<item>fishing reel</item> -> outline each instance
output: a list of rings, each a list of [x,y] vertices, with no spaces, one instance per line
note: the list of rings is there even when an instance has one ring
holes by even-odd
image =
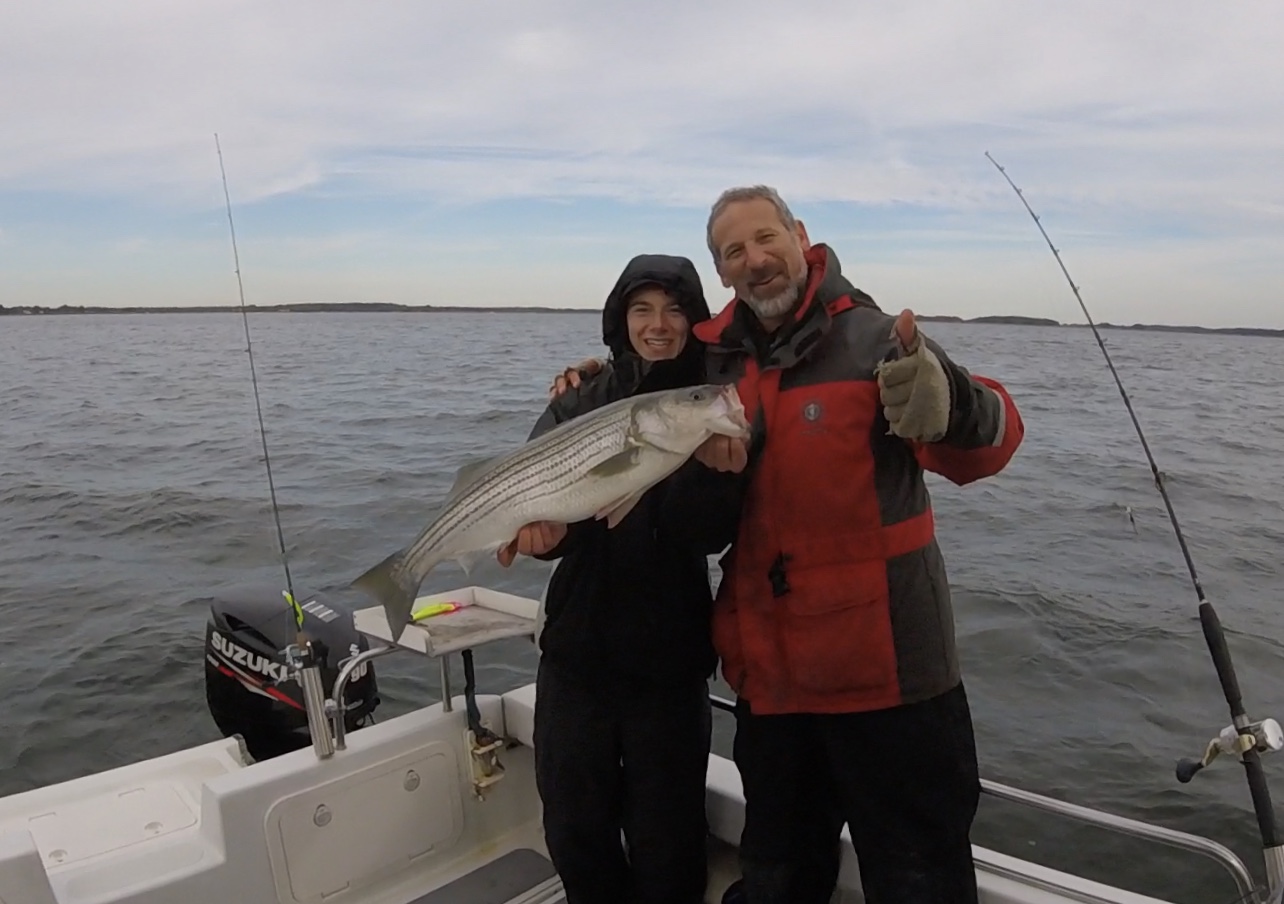
[[[1276,720],[1268,718],[1247,724],[1241,731],[1234,724],[1224,727],[1217,736],[1210,740],[1202,757],[1197,760],[1186,758],[1179,760],[1176,766],[1176,779],[1182,783],[1189,783],[1198,771],[1210,764],[1220,754],[1238,756],[1253,748],[1260,754],[1284,750],[1284,730]]]

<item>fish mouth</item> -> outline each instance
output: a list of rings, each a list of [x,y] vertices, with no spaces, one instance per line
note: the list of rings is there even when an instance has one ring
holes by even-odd
[[[725,421],[736,431],[727,435],[745,438],[749,435],[750,425],[745,414],[744,407],[734,384],[725,384],[720,388],[719,394],[724,406]]]

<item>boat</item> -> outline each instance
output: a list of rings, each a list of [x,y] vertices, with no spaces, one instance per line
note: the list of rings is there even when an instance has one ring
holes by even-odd
[[[496,694],[477,689],[472,658],[500,639],[536,636],[539,602],[479,585],[419,597],[415,606],[443,612],[411,624],[394,643],[382,607],[350,609],[314,595],[300,605],[301,631],[279,597],[216,603],[211,608],[205,647],[207,701],[223,739],[0,799],[0,904],[521,904],[566,900],[543,840],[533,761],[534,683]],[[1241,858],[1217,841],[985,780],[983,793],[1173,847],[1219,864],[1226,872],[1226,900],[1280,901],[1279,874],[1267,851],[1269,887],[1259,887]],[[1165,904],[1164,899],[1059,871],[998,850],[973,846],[982,903],[994,904]],[[733,762],[711,752],[707,776],[709,904],[733,900],[745,799]],[[395,654],[433,660],[442,677],[442,699],[386,721],[371,720],[378,701],[374,659]],[[1237,739],[1250,733],[1260,754],[1282,748],[1284,735],[1273,719],[1213,737],[1202,760],[1182,766],[1192,774],[1219,752],[1235,754]],[[855,853],[845,829],[837,904],[863,902]],[[451,662],[462,658],[465,684],[461,694],[451,688]],[[714,705],[727,710],[732,703],[713,696]]]

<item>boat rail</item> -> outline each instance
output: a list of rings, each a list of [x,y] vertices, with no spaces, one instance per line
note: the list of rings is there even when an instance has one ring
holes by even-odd
[[[1034,808],[1064,816],[1089,824],[1200,854],[1218,863],[1232,878],[1243,901],[1254,901],[1258,888],[1243,861],[1227,847],[1210,839],[1079,805],[981,778],[981,791],[990,796],[1026,805]],[[715,708],[728,712],[735,712],[735,703],[711,693],[710,700]]]
[[[346,701],[346,687],[354,671],[364,663],[396,651],[399,647],[392,645],[377,645],[349,657],[344,660],[334,684],[331,697],[325,704],[325,712],[329,719],[331,732],[335,749],[341,750],[346,749],[346,727],[345,723]],[[443,685],[443,707],[448,710],[451,708],[448,665],[444,656],[441,661],[441,674]]]

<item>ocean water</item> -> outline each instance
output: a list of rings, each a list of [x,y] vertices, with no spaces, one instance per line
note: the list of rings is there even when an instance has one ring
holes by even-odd
[[[217,738],[203,696],[203,633],[210,600],[252,587],[274,597],[283,587],[240,314],[0,317],[0,690],[6,703],[0,743],[0,792],[13,793]],[[1134,428],[1090,330],[935,323],[924,326],[962,365],[1005,382],[1020,405],[1028,436],[1010,467],[997,478],[963,488],[929,477],[955,598],[959,640],[986,778],[1212,837],[1232,847],[1260,876],[1259,845],[1242,768],[1222,759],[1185,786],[1172,777],[1176,758],[1196,755],[1229,718],[1196,617],[1197,598]],[[522,441],[543,407],[548,378],[564,365],[601,350],[598,318],[590,314],[256,314],[250,320],[269,447],[295,588],[368,606],[346,583],[409,539],[427,522],[461,463]],[[1284,587],[1280,566],[1284,545],[1284,343],[1271,338],[1105,331],[1106,341],[1160,467],[1206,592],[1219,609],[1251,712],[1284,716]],[[1162,848],[986,798],[974,840],[1009,853],[1183,901],[1230,902],[1235,890],[1213,865]],[[377,661],[384,719],[438,698],[436,669],[418,657],[393,657]],[[522,559],[508,571],[488,561],[467,577],[451,563],[429,577],[425,592],[476,583],[537,597],[552,566]],[[524,640],[478,651],[479,682],[485,692],[501,692],[532,680],[536,654]],[[718,714],[714,746],[729,754],[731,718]],[[1284,797],[1283,761],[1267,757],[1267,774]]]

